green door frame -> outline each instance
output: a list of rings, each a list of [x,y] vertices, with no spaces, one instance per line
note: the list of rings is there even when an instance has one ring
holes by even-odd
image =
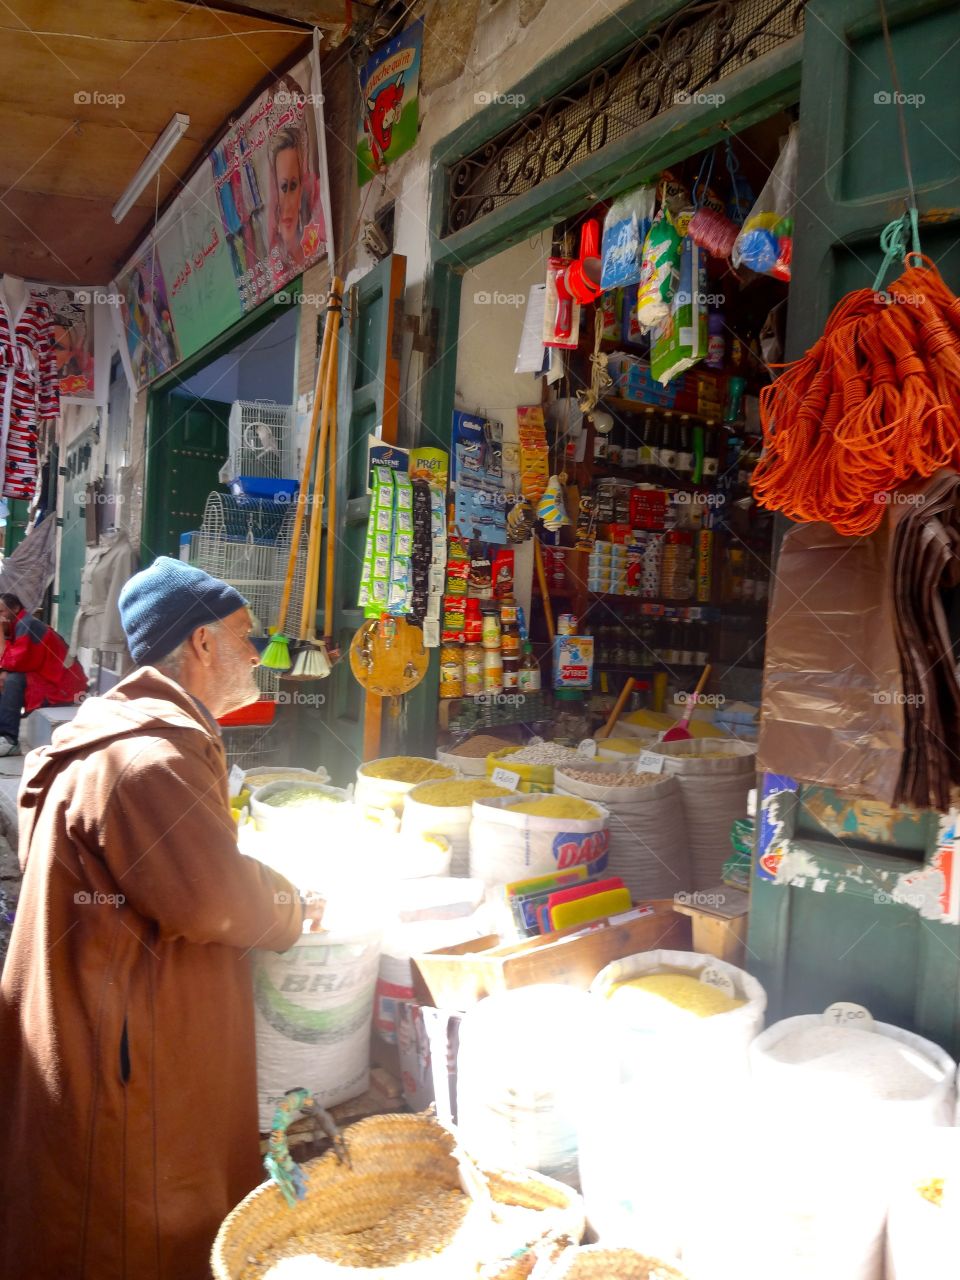
[[[141,526],[141,563],[144,567],[153,561],[154,555],[150,548],[153,543],[151,535],[162,513],[158,510],[162,488],[155,466],[151,466],[152,447],[156,442],[152,437],[155,431],[167,423],[166,402],[171,393],[200,369],[226,354],[239,342],[247,339],[292,307],[298,305],[296,301],[280,302],[275,294],[238,321],[218,337],[150,385],[148,392],[144,453],[145,463],[143,516]],[[302,277],[298,277],[287,285],[284,291],[288,298],[295,299],[302,293]]]
[[[449,450],[452,415],[454,411],[462,273],[534,233],[592,205],[599,199],[632,189],[670,164],[707,148],[728,135],[731,124],[739,131],[799,101],[802,41],[799,36],[723,79],[725,98],[722,113],[711,103],[683,104],[662,114],[460,231],[444,237],[443,231],[449,192],[448,169],[555,94],[637,39],[641,34],[683,7],[684,0],[634,0],[591,30],[589,37],[550,57],[493,104],[437,142],[431,151],[430,170],[435,176],[431,186],[429,218],[429,256],[425,273],[424,307],[437,309],[437,356],[424,378],[421,443]],[[432,661],[426,678],[410,699],[411,732],[425,754],[431,754],[436,737],[435,709],[439,685],[438,662]]]

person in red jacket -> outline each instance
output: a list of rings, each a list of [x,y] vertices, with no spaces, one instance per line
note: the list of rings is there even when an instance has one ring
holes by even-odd
[[[66,665],[68,645],[59,634],[39,619],[28,614],[17,596],[8,593],[0,595],[0,621],[7,638],[0,662],[0,757],[19,754],[20,716],[44,706],[59,706],[74,704],[87,688],[87,677],[78,660]]]

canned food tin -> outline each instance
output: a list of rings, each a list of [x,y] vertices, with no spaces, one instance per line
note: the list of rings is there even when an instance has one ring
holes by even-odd
[[[561,613],[557,619],[557,634],[562,636],[565,635],[573,635],[577,634],[578,619],[573,613]]]

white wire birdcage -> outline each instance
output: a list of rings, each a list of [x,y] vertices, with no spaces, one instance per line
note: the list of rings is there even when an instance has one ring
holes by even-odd
[[[229,456],[220,473],[221,482],[228,484],[238,477],[292,479],[296,474],[295,439],[295,415],[294,406],[259,400],[232,402],[228,425]]]
[[[289,514],[289,505],[265,500],[240,497],[215,492],[208,495],[201,529],[190,538],[189,562],[230,584],[247,600],[255,621],[255,630],[262,635],[275,620],[286,562],[279,564],[278,540],[283,523]]]
[[[235,765],[244,770],[277,763],[280,744],[279,726],[275,723],[267,726],[247,726],[225,727],[221,729],[228,770]]]

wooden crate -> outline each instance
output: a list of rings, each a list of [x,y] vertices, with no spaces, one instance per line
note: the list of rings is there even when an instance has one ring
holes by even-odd
[[[650,914],[622,919],[599,928],[577,928],[503,946],[495,934],[450,948],[413,957],[414,997],[422,1004],[444,1009],[465,1010],[489,994],[538,983],[560,983],[585,989],[608,963],[640,952],[660,948],[686,950],[690,945],[690,921],[674,911],[672,900],[658,900],[644,905],[654,908]]]
[[[692,947],[694,951],[713,956],[741,968],[744,964],[750,901],[749,893],[722,884],[713,889],[690,895],[690,903],[676,903],[676,912],[690,917],[692,925]]]

